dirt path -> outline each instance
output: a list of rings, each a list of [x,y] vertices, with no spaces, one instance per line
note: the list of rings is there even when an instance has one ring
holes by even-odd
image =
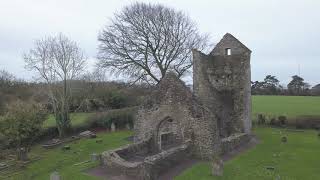
[[[201,162],[200,160],[190,159],[185,159],[175,166],[159,176],[158,180],[172,180],[177,176],[187,169],[199,162]],[[87,171],[88,174],[100,177],[104,177],[105,179],[112,180],[138,180],[138,179],[131,177],[126,176],[121,174],[121,172],[117,172],[113,170],[112,171],[107,169],[100,166],[95,168],[94,168]],[[246,144],[241,146],[226,154],[222,157],[223,161],[227,161],[231,159],[237,155],[248,150],[249,149],[255,146],[259,143],[259,141],[257,137],[253,136],[251,140]]]

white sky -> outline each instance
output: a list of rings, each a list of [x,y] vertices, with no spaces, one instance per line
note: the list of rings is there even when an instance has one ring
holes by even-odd
[[[160,3],[186,12],[198,24],[200,31],[211,35],[213,41],[217,42],[226,32],[230,32],[253,51],[251,60],[252,68],[252,80],[261,80],[268,74],[276,75],[283,84],[287,83],[293,75],[298,74],[298,64],[300,64],[300,75],[308,82],[312,84],[320,83],[320,45],[320,1],[316,0],[198,0],[149,0],[148,2]],[[33,74],[25,70],[22,54],[33,47],[34,40],[49,35],[54,35],[61,32],[77,42],[86,52],[89,57],[88,68],[90,69],[94,63],[98,45],[97,38],[98,33],[108,22],[115,12],[120,11],[122,7],[136,1],[123,0],[0,0],[0,69],[5,69],[20,78],[31,79]]]

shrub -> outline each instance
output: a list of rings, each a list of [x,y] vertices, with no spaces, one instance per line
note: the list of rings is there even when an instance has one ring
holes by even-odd
[[[18,159],[22,160],[26,160],[26,154],[27,150],[35,139],[40,135],[43,123],[46,118],[46,114],[45,114],[41,105],[27,102],[18,101],[8,105],[8,109],[6,114],[0,118],[0,131],[7,140],[9,144],[13,147],[17,148],[18,152]]]
[[[261,114],[258,114],[258,124],[261,125],[266,123],[266,120],[265,115]]]
[[[270,125],[275,126],[278,124],[276,119],[274,117],[270,119]]]
[[[281,138],[281,142],[286,143],[287,142],[287,138],[288,137],[284,136]]]
[[[278,117],[279,125],[283,126],[287,124],[287,120],[286,116],[280,116]]]
[[[320,117],[318,116],[300,116],[296,118],[295,124],[296,128],[301,129],[319,129],[320,127]]]

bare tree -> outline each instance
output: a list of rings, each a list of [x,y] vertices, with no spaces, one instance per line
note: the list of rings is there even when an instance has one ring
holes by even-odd
[[[60,136],[64,136],[71,128],[71,124],[69,114],[69,104],[71,96],[71,81],[77,78],[80,74],[84,68],[86,58],[83,51],[79,47],[76,43],[60,33],[58,36],[53,37],[49,37],[39,40],[35,41],[35,47],[29,51],[29,53],[25,54],[24,57],[26,64],[27,69],[36,71],[40,76],[40,78],[47,83],[48,90],[48,94],[52,104],[55,117]]]
[[[0,70],[0,84],[1,88],[3,85],[3,87],[8,86],[16,80],[15,76],[12,74],[5,70]]]
[[[106,26],[98,36],[99,48],[98,59],[100,60],[98,64],[101,67],[106,67],[111,69],[114,73],[119,74],[123,73],[132,77],[139,81],[158,83],[167,71],[173,71],[177,73],[179,77],[183,76],[189,70],[192,65],[191,54],[191,50],[195,48],[202,50],[208,46],[208,37],[200,34],[195,24],[191,21],[187,15],[182,12],[160,5],[156,5],[141,3],[136,3],[126,7],[112,19],[110,25]]]

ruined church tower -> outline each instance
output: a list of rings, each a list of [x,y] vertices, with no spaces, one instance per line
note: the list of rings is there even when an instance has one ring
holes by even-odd
[[[249,49],[231,34],[227,33],[215,47],[210,54],[206,55],[199,51],[193,49],[193,92],[208,109],[216,114],[216,119],[212,119],[212,121],[216,121],[219,130],[219,134],[221,138],[227,137],[235,133],[244,133],[251,134],[251,77],[250,62],[251,50]]]

